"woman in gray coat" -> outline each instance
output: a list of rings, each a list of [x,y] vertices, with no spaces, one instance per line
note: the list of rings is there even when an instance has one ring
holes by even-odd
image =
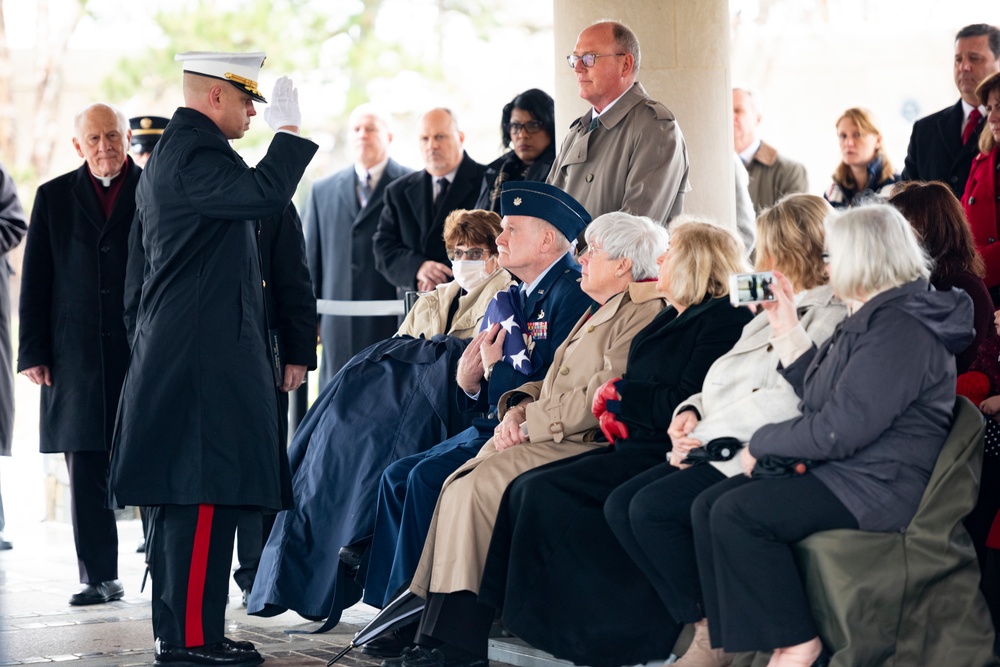
[[[722,665],[729,658],[710,648],[699,584],[691,523],[691,504],[702,490],[743,472],[737,458],[691,466],[681,463],[691,450],[721,438],[731,438],[743,445],[763,425],[797,416],[799,399],[791,385],[778,373],[779,361],[768,316],[762,312],[744,328],[739,341],[710,367],[700,391],[678,404],[668,430],[672,447],[668,460],[619,486],[605,502],[604,513],[615,536],[647,578],[676,624],[695,623],[695,639],[679,665]],[[757,219],[757,270],[780,270],[793,284],[800,323],[811,340],[821,346],[847,314],[843,303],[832,294],[822,257],[824,250],[824,220],[832,209],[820,196],[805,194],[788,195]]]
[[[801,416],[759,428],[740,455],[746,476],[738,476],[709,488],[696,499],[692,511],[696,552],[712,644],[731,652],[775,649],[769,667],[809,666],[823,651],[793,556],[792,545],[813,533],[833,529],[857,529],[879,532],[902,531],[912,519],[948,432],[955,398],[955,355],[974,338],[972,300],[961,291],[937,292],[928,284],[930,262],[905,218],[892,206],[876,205],[853,209],[828,224],[827,247],[831,286],[848,307],[848,317],[818,349],[799,323],[790,281],[777,274],[776,302],[765,304],[782,367],[780,372],[801,397]]]

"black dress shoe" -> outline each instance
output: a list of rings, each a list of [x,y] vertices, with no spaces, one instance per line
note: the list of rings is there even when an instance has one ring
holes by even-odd
[[[237,648],[231,640],[227,640],[217,643],[194,647],[180,647],[171,645],[158,638],[155,644],[154,658],[154,665],[169,665],[173,667],[196,667],[204,665],[216,665],[242,667],[250,667],[262,663],[263,659],[257,650]]]
[[[70,598],[69,604],[75,606],[81,606],[105,603],[123,598],[124,592],[123,586],[120,581],[116,579],[93,584],[86,585],[84,589]]]
[[[393,631],[392,633],[379,637],[368,642],[362,646],[362,653],[370,656],[382,658],[397,658],[401,656],[403,650],[413,646],[412,632],[409,637],[400,636],[397,631]]]
[[[255,646],[252,642],[241,640],[234,640],[228,637],[224,637],[222,642],[234,648],[242,650],[246,650],[250,651],[255,650]]]

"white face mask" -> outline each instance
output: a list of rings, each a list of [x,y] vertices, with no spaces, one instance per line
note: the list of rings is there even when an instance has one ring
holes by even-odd
[[[483,283],[493,275],[485,271],[486,260],[471,261],[473,260],[456,260],[452,262],[452,268],[455,282],[463,289],[468,291]]]

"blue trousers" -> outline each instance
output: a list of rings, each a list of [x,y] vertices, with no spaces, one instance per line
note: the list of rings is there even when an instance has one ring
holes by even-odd
[[[484,433],[475,427],[471,427],[423,452],[400,459],[389,466],[381,476],[373,539],[364,588],[364,603],[380,608],[389,603],[396,592],[410,581],[417,567],[440,491],[448,476],[476,455],[492,434],[492,429]]]

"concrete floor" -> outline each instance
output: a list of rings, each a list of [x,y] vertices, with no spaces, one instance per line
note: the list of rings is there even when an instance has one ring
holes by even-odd
[[[133,553],[142,529],[138,520],[119,521],[120,549],[119,568],[126,595],[122,601],[86,607],[70,607],[67,599],[80,588],[74,554],[71,525],[58,522],[20,523],[17,534],[7,530],[15,549],[0,552],[0,665],[27,665],[68,662],[80,667],[150,665],[153,661],[153,639],[150,620],[150,590],[139,591],[145,567],[142,555]],[[377,612],[362,604],[346,611],[340,624],[331,632],[321,635],[298,634],[319,627],[291,612],[269,619],[248,616],[242,607],[239,588],[231,581],[227,636],[253,642],[266,659],[265,664],[286,667],[321,666],[350,642],[355,632]],[[347,667],[376,667],[381,661],[367,658],[357,649],[339,662]]]

